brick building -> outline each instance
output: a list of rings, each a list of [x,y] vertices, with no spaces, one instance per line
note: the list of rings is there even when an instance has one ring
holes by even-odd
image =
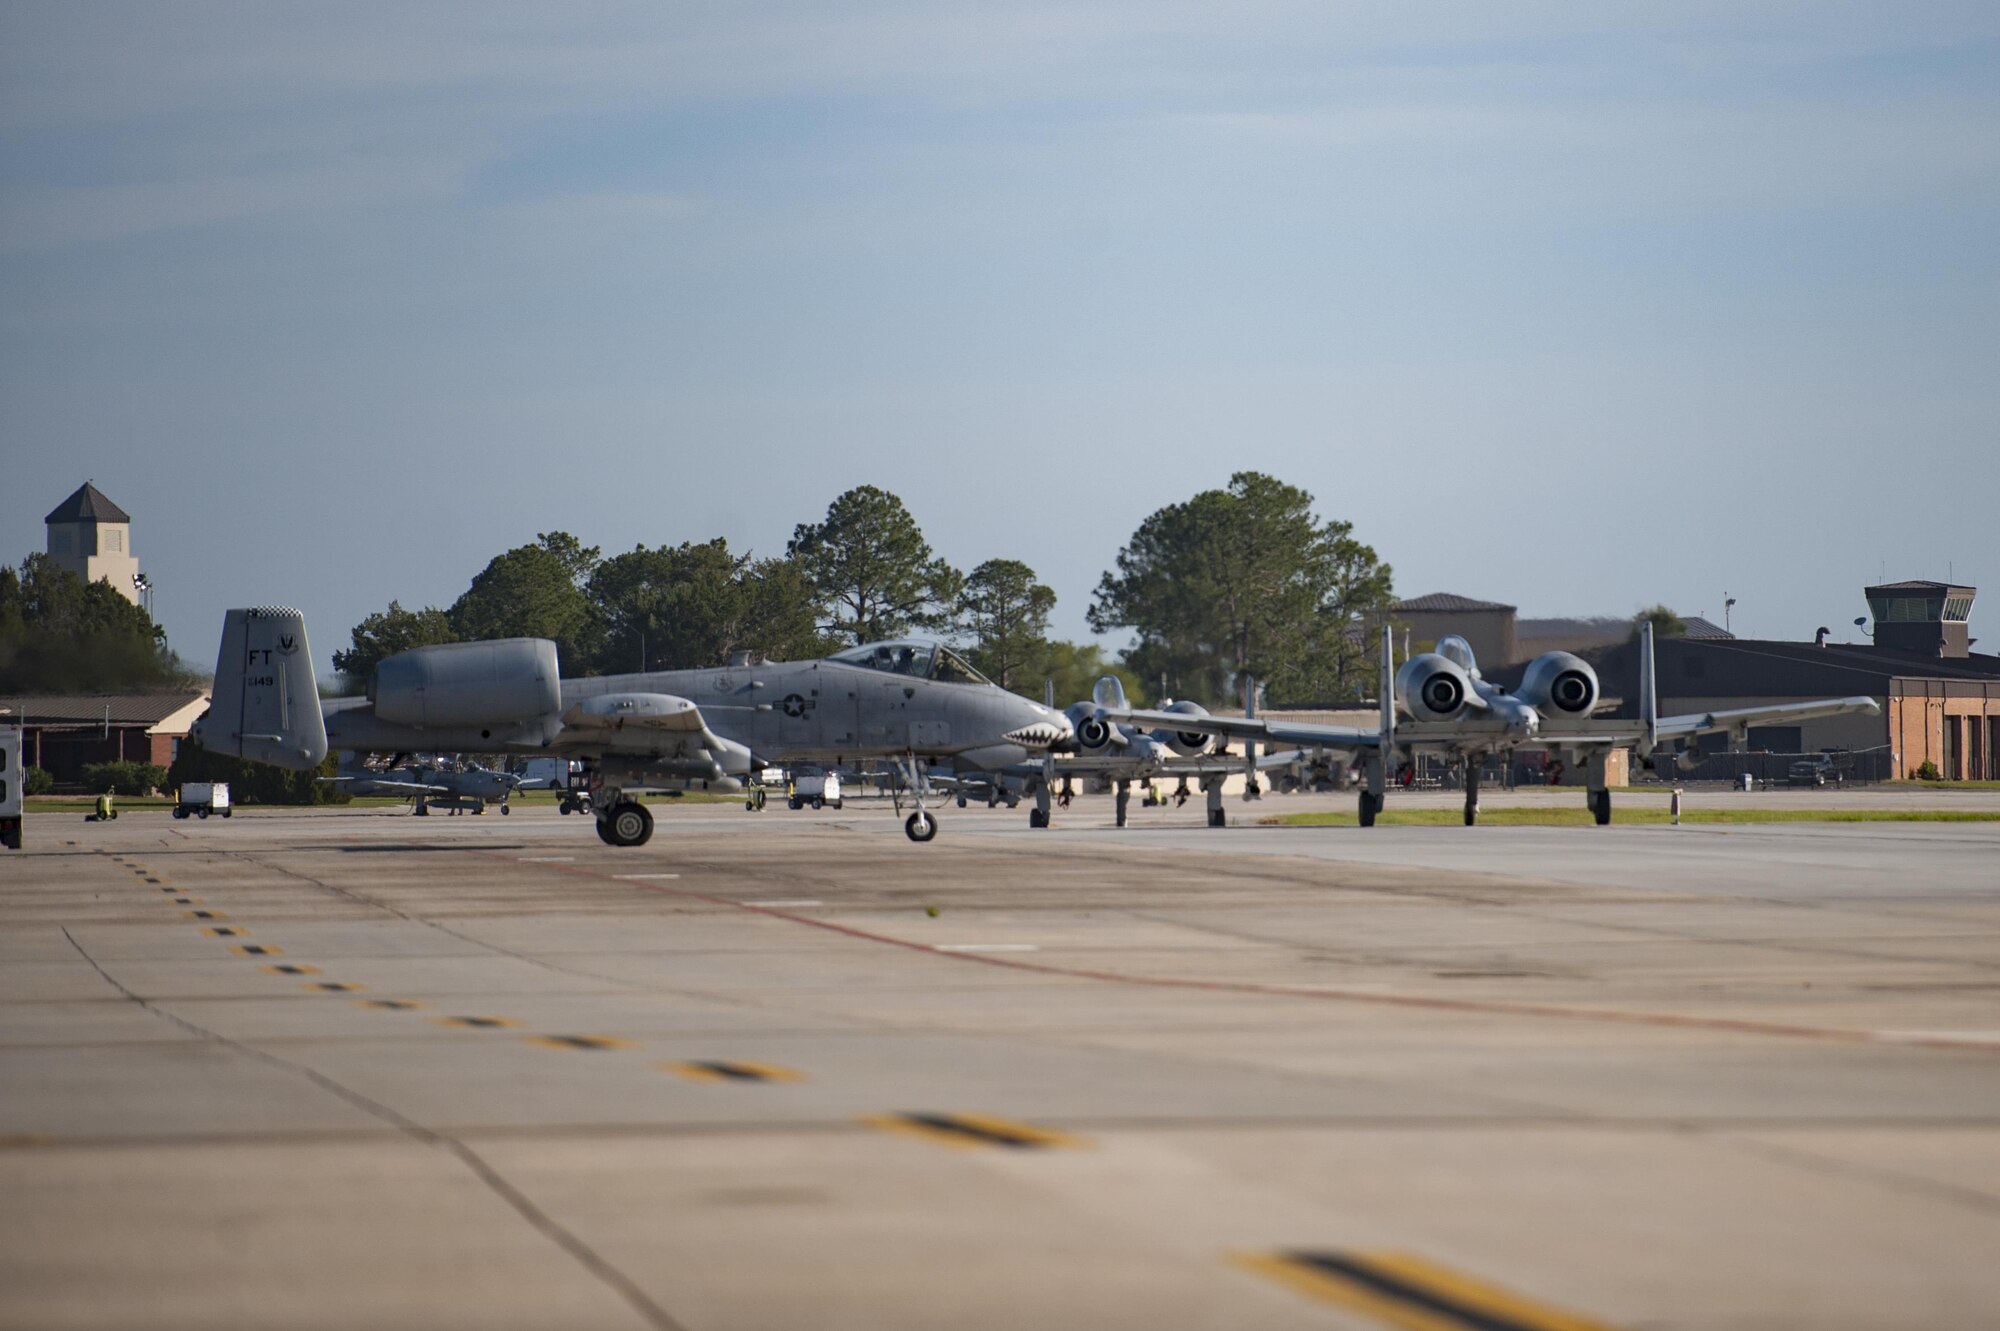
[[[62,786],[80,784],[84,765],[112,761],[130,761],[169,765],[193,724],[209,706],[210,696],[206,690],[184,690],[163,693],[128,695],[36,695],[0,698],[0,708],[8,709],[7,723],[23,730],[23,762],[48,770]]]

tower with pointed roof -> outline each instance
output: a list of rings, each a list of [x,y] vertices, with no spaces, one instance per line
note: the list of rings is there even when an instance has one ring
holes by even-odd
[[[131,517],[88,481],[46,516],[48,556],[60,566],[70,569],[88,581],[105,581],[137,605],[142,595],[136,581],[140,569],[131,547]]]

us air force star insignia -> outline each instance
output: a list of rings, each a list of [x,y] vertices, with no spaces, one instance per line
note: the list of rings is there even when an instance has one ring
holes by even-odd
[[[782,701],[782,709],[785,715],[796,718],[803,716],[806,709],[804,697],[795,693],[786,696]]]

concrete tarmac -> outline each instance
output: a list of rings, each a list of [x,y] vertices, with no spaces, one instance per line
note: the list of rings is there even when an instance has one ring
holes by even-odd
[[[1082,799],[1042,833],[1021,812],[943,809],[939,839],[914,847],[883,805],[817,813],[661,802],[652,844],[621,852],[551,809],[416,821],[400,810],[242,811],[230,821],[31,815],[28,848],[0,862],[0,1326],[26,1328],[642,1328],[1383,1327],[1870,1328],[2000,1324],[2000,824],[1783,824],[1736,827],[1204,829],[1198,803],[1111,828],[1109,799]]]

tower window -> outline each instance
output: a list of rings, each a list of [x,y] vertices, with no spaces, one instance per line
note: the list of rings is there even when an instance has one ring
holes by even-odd
[[[108,528],[103,532],[105,549],[109,552],[123,552],[124,546],[124,534],[122,530],[115,528]]]

